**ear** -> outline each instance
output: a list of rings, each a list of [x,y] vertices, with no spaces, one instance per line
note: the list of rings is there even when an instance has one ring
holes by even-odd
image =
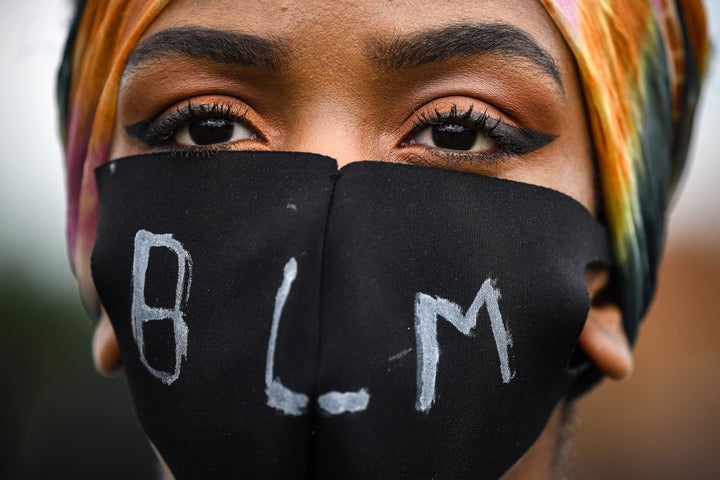
[[[96,326],[92,342],[92,351],[95,368],[100,373],[104,375],[109,376],[119,371],[121,367],[121,356],[115,333],[104,308],[101,311],[100,320]]]
[[[605,267],[597,265],[590,265],[586,271],[585,278],[588,289],[591,304],[586,323],[579,340],[579,345],[587,356],[602,373],[616,380],[626,379],[633,371],[633,359],[631,349],[624,331],[622,313],[619,305],[602,294],[608,286],[610,275],[609,270]]]

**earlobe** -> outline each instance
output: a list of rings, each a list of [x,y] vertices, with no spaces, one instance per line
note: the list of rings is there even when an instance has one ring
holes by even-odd
[[[92,351],[95,368],[100,373],[104,375],[109,376],[119,371],[121,367],[121,357],[119,348],[116,337],[108,316],[105,310],[101,309],[100,320],[96,326],[92,342]]]
[[[620,307],[612,301],[599,300],[600,294],[607,286],[609,279],[609,273],[606,268],[593,266],[589,268],[586,274],[586,281],[590,296],[591,304],[586,323],[579,340],[579,345],[587,356],[597,367],[600,371],[609,377],[618,380],[626,379],[633,371],[633,359],[631,349],[624,330],[622,313]]]

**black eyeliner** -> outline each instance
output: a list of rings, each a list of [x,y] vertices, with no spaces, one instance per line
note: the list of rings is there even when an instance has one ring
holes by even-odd
[[[124,126],[126,133],[130,136],[140,140],[147,144],[147,132],[152,122],[141,121],[133,124]]]
[[[557,138],[557,135],[549,134],[543,132],[527,129],[512,126],[500,121],[488,135],[492,139],[509,152],[517,155],[529,153],[545,146]]]
[[[467,110],[459,110],[455,104],[447,111],[443,112],[436,108],[433,113],[429,115],[424,112],[417,115],[414,132],[429,126],[448,124],[456,124],[477,129],[497,144],[498,149],[486,152],[452,151],[443,152],[454,156],[461,155],[466,157],[471,155],[486,159],[497,159],[506,155],[518,155],[530,153],[550,143],[558,137],[556,135],[519,127],[512,126],[504,122],[499,118],[492,117],[485,112],[479,113],[473,111],[473,105]]]
[[[177,106],[175,110],[153,121],[143,121],[124,126],[126,133],[130,136],[138,139],[150,147],[160,147],[171,146],[172,139],[180,129],[191,122],[208,118],[216,118],[242,122],[246,114],[233,114],[232,105],[219,103],[209,104],[195,104],[189,101],[184,107]]]

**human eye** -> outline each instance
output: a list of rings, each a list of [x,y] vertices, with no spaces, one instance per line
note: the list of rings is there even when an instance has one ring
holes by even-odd
[[[247,113],[231,102],[197,102],[189,100],[178,104],[171,109],[152,121],[146,122],[139,122],[125,127],[128,134],[140,140],[150,147],[165,147],[183,149],[192,149],[221,148],[230,147],[238,143],[248,141],[262,141],[261,137],[250,125],[247,119]]]
[[[502,119],[491,115],[486,111],[476,111],[474,105],[470,104],[464,109],[459,108],[457,104],[452,104],[449,108],[441,109],[437,105],[415,112],[412,130],[399,146],[414,149],[413,156],[421,158],[423,163],[436,163],[435,160],[492,164],[505,158],[530,153],[551,142],[557,136],[509,124]]]

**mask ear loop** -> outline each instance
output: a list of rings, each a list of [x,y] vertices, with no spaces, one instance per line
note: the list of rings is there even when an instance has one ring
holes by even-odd
[[[609,234],[607,228],[597,220],[594,229],[589,239],[590,260],[584,261],[583,275],[594,267],[604,268],[609,271],[609,279],[606,286],[596,293],[593,298],[589,299],[588,310],[594,305],[601,305],[608,302],[612,302],[620,305],[621,296],[620,275],[612,259],[612,255],[609,244]],[[568,390],[568,399],[572,400],[584,394],[600,381],[604,376],[603,374],[588,356],[581,346],[578,339],[574,350],[569,359],[567,367],[567,373],[570,378],[570,386]]]
[[[589,299],[590,303],[589,309],[594,305],[601,305],[610,302],[617,302],[615,282],[612,280],[618,276],[612,271],[612,267],[605,262],[596,260],[588,263],[585,268],[585,276],[590,271],[594,269],[609,269],[609,279],[606,285]],[[578,377],[593,366],[593,362],[585,353],[578,341],[567,365],[567,373],[572,376]],[[587,294],[592,295],[590,291]]]

